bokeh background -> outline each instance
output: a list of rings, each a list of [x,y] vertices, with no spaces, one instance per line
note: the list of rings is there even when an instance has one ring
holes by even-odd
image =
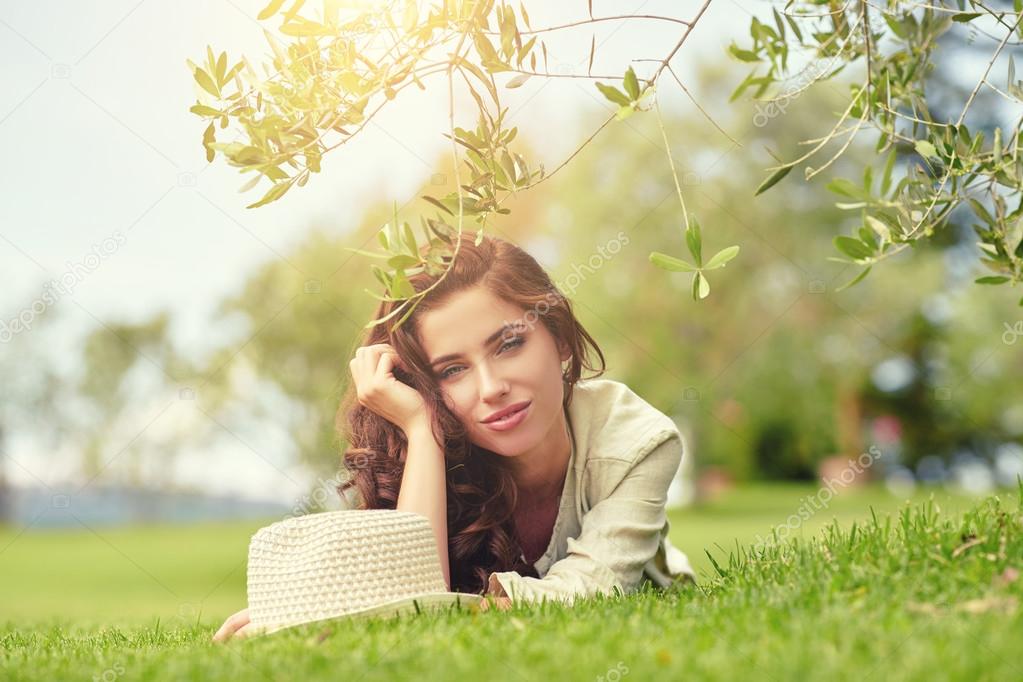
[[[452,175],[444,82],[405,92],[351,143],[324,159],[323,172],[279,202],[246,211],[254,195],[236,192],[245,179],[219,159],[207,165],[201,143],[203,121],[188,112],[197,88],[184,62],[204,55],[206,45],[257,61],[268,52],[256,1],[64,3],[0,3],[0,141],[7,155],[0,169],[0,258],[5,276],[0,305],[0,617],[23,623],[70,617],[88,622],[218,620],[245,605],[245,549],[253,531],[286,515],[340,508],[335,413],[348,380],[347,363],[375,306],[363,288],[376,286],[365,260],[344,249],[366,246],[396,208],[412,224],[430,207],[419,198]],[[770,16],[771,2],[717,0],[673,64],[706,115],[666,78],[660,100],[686,203],[703,227],[705,253],[739,243],[741,255],[713,278],[710,298],[692,301],[688,276],[657,270],[647,260],[651,250],[683,255],[682,216],[654,115],[640,114],[608,127],[554,178],[508,202],[513,212],[492,224],[492,233],[522,245],[549,269],[606,355],[609,377],[624,382],[679,423],[689,448],[671,492],[672,539],[705,571],[707,556],[769,535],[866,452],[878,453],[791,531],[806,536],[834,518],[844,523],[931,496],[952,510],[1013,483],[1023,471],[1023,318],[1016,291],[972,284],[981,273],[967,213],[927,246],[905,252],[850,289],[836,292],[857,271],[833,260],[832,237],[854,229],[856,215],[836,208],[823,178],[807,183],[794,176],[759,198],[753,195],[775,153],[788,156],[802,139],[820,134],[845,94],[842,78],[802,93],[770,116],[748,99],[728,100],[748,68],[726,56],[727,45],[746,36],[751,16]],[[533,79],[505,96],[525,156],[553,169],[600,125],[611,107],[588,79]],[[598,42],[593,74],[619,74],[632,59],[662,59],[677,39],[676,25],[612,21],[550,38],[551,72],[585,73],[591,36]],[[949,36],[957,68],[935,71],[936,108],[955,107],[985,63],[964,27]],[[631,12],[687,17],[698,3],[594,2],[595,15]],[[526,3],[535,27],[583,17],[585,3]],[[875,159],[869,133],[834,166],[834,175],[853,177]],[[993,125],[1004,113],[993,98],[975,107]],[[455,113],[472,125],[472,101],[462,92]],[[626,245],[609,258],[597,250],[615,240]],[[31,328],[12,333],[15,318]]]

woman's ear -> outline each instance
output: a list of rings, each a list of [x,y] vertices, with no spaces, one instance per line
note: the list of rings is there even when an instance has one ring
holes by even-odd
[[[570,360],[572,356],[571,350],[569,346],[558,340],[558,347],[560,360],[563,362]]]
[[[563,366],[563,369],[565,369],[564,364],[572,359],[572,355],[571,350],[567,345],[563,345],[559,343],[559,358]]]

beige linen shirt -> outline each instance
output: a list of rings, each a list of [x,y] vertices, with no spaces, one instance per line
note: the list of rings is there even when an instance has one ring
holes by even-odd
[[[681,434],[673,421],[620,382],[596,378],[577,381],[568,413],[572,450],[553,533],[545,554],[534,563],[539,579],[511,571],[491,573],[487,593],[517,601],[556,600],[571,604],[576,597],[636,591],[646,581],[663,588],[677,580],[696,580],[687,557],[667,540],[670,526],[665,509],[667,491],[678,470],[684,448]]]

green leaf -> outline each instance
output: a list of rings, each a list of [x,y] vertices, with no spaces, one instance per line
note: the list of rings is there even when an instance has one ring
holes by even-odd
[[[599,91],[610,101],[621,106],[626,106],[630,104],[630,100],[626,95],[616,88],[599,82],[594,83]]]
[[[866,165],[864,169],[862,186],[865,193],[869,194],[871,191],[873,183],[873,165]]]
[[[933,144],[926,140],[917,140],[914,145],[917,152],[924,158],[939,158],[936,150]]]
[[[305,3],[305,0],[294,0],[291,6],[284,14],[284,20],[286,21],[294,19],[302,8]]]
[[[691,217],[685,235],[688,247],[691,254],[694,258],[697,265],[702,267],[702,256],[701,252],[702,246],[702,241],[700,227],[695,217]]]
[[[397,269],[402,269],[414,267],[420,263],[419,259],[406,254],[398,254],[390,257],[386,263],[391,267]]]
[[[284,4],[285,0],[273,0],[262,10],[261,10],[257,16],[257,20],[265,20],[277,13]]]
[[[486,62],[501,62],[501,58],[487,37],[474,31],[473,36],[474,44],[482,60]]]
[[[197,67],[193,73],[195,79],[201,87],[209,93],[219,98],[221,92],[209,75],[202,69]]]
[[[836,292],[842,291],[853,286],[863,280],[871,270],[872,266],[868,266],[860,272],[854,279],[847,283],[835,289]]]
[[[509,60],[514,53],[513,43],[517,30],[515,23],[514,11],[512,7],[505,5],[503,15],[499,14],[500,19],[499,24],[501,36],[501,44],[502,54]]]
[[[530,74],[518,74],[506,83],[506,88],[510,89],[517,88],[523,85],[531,76]]]
[[[952,18],[952,21],[960,23],[964,23],[969,22],[978,17],[982,16],[982,13],[972,13],[963,12],[955,14]]]
[[[212,162],[215,155],[215,149],[211,146],[215,141],[215,125],[212,121],[204,132],[203,139],[203,145],[206,150],[206,156],[207,162]]]
[[[704,269],[709,270],[715,269],[723,267],[739,253],[740,248],[737,244],[721,250],[710,259],[704,267]]]
[[[733,42],[728,49],[729,53],[741,61],[746,62],[757,62],[761,61],[759,56],[754,52],[740,48]]]
[[[793,166],[788,166],[780,169],[763,181],[755,192],[755,196],[756,196],[768,190],[776,184],[787,175],[792,170]]]
[[[418,263],[418,255],[419,251],[417,241],[410,225],[407,222],[403,224],[403,232],[405,244],[409,250],[410,254],[414,256]]]
[[[1023,218],[1020,218],[1010,227],[1006,229],[1005,242],[1007,253],[1014,254],[1023,240]]]
[[[283,181],[273,185],[260,200],[245,207],[248,208],[256,208],[280,199],[290,188],[292,183],[289,181]]]
[[[990,227],[994,226],[995,222],[994,218],[990,214],[984,206],[977,200],[972,198],[968,198],[967,201],[973,209],[975,214]]]
[[[244,193],[253,188],[257,184],[261,177],[259,173],[254,173],[252,178],[244,183],[237,191],[240,193]]]
[[[189,111],[201,116],[220,116],[224,113],[214,108],[201,104],[197,104],[190,107]]]
[[[616,112],[615,119],[619,121],[623,120],[635,113],[635,109],[634,104],[628,104],[630,105],[620,106]]]
[[[785,35],[785,25],[780,14],[778,12],[776,8],[772,8],[772,12],[775,23],[778,28],[779,34],[783,39]]]
[[[634,71],[631,66],[630,66],[626,72],[623,82],[623,86],[632,101],[638,99],[640,93],[638,80]]]
[[[883,242],[891,242],[891,237],[890,230],[888,226],[877,218],[867,215],[865,221],[870,228],[881,238]]]
[[[847,236],[838,236],[834,238],[834,244],[838,250],[854,259],[865,259],[874,256],[874,251],[861,241]]]
[[[708,280],[699,271],[693,274],[692,289],[693,300],[699,300],[707,297],[710,292],[710,286]]]
[[[882,178],[881,189],[881,196],[887,195],[887,194],[891,186],[892,172],[897,156],[895,148],[893,147],[888,156]]]
[[[384,288],[385,291],[390,289],[390,284],[388,276],[382,268],[375,264],[371,264],[370,267],[374,275]]]
[[[313,36],[330,35],[334,33],[334,29],[323,24],[300,17],[296,18],[282,25],[280,30],[283,34],[296,37]]]
[[[869,196],[856,184],[849,180],[844,178],[835,178],[826,185],[826,189],[837,194],[860,200],[868,200]]]
[[[226,52],[222,52],[218,58],[216,64],[216,75],[217,83],[222,86],[224,84],[227,66],[227,57]]]
[[[651,252],[649,256],[650,262],[663,270],[679,272],[696,272],[698,268],[684,260],[676,258],[660,252]]]
[[[729,97],[729,103],[733,102],[752,84],[755,77],[755,72],[751,72],[735,89]]]
[[[975,282],[976,284],[993,285],[1002,284],[1009,281],[1011,279],[1006,276],[987,276],[976,279]]]
[[[433,197],[427,195],[423,195],[422,198],[441,209],[447,213],[451,215],[456,215],[450,209],[438,200]]]
[[[371,328],[376,325],[385,322],[399,313],[411,307],[413,304],[406,300],[404,303],[395,307],[396,308],[383,317],[371,321],[364,326],[364,328]]]
[[[394,334],[399,327],[409,318],[415,309],[422,300],[422,297],[418,297],[409,305],[406,311],[402,316],[391,328],[390,333]]]
[[[266,157],[262,149],[247,144],[232,155],[232,160],[239,164],[251,165],[264,161]]]

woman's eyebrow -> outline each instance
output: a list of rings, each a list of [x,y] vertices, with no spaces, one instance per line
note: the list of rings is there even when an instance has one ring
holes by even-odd
[[[483,343],[483,347],[488,347],[501,338],[507,331],[517,329],[515,324],[507,323],[488,337]],[[449,360],[458,358],[460,354],[449,354],[436,358],[429,363],[431,367]]]

